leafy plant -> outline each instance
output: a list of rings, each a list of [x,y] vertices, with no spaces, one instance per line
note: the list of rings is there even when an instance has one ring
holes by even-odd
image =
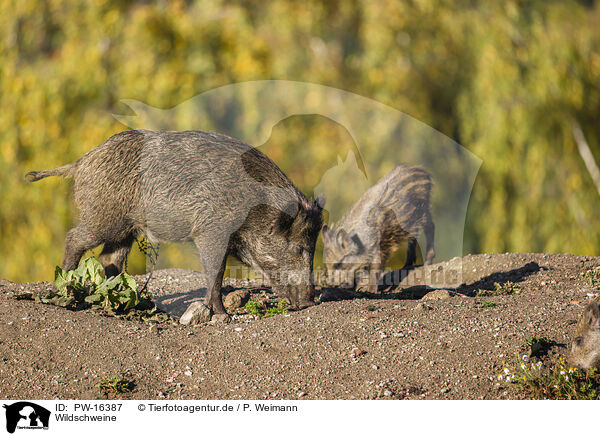
[[[247,304],[243,307],[247,312],[248,313],[257,316],[262,317],[263,315],[266,311],[266,307],[265,304],[261,301],[251,300],[246,303]]]
[[[114,313],[118,311],[124,312],[136,306],[140,302],[137,292],[137,285],[133,277],[124,272],[118,275],[102,282],[97,287],[92,294],[86,297],[85,301],[92,304],[100,304],[104,309],[110,313]]]
[[[106,279],[102,265],[93,256],[83,260],[76,270],[66,271],[57,266],[55,272],[55,286],[58,292],[52,293],[49,297],[42,299],[43,302],[55,304],[65,307],[85,307],[89,305],[98,305],[111,314],[119,312],[126,312],[141,303],[137,291],[137,284],[134,278],[123,271],[119,275]]]
[[[485,301],[480,303],[480,307],[485,308],[489,308],[497,306],[497,302]]]
[[[485,289],[481,289],[476,291],[476,296],[483,296],[506,295],[513,295],[520,294],[521,290],[520,286],[510,281],[508,281],[502,284],[494,281],[494,290]]]
[[[113,393],[122,393],[129,392],[133,389],[134,385],[132,381],[128,380],[124,374],[119,377],[115,376],[102,380],[96,384],[96,387],[100,389],[104,394]]]
[[[518,370],[514,371],[505,367],[503,373],[498,376],[498,380],[503,380],[507,382],[517,384],[531,399],[600,400],[600,373],[595,369],[585,371],[568,367],[562,357],[556,362],[546,366],[540,361],[530,362],[528,355],[524,355],[520,360]]]
[[[281,299],[278,304],[277,306],[274,306],[267,309],[264,315],[265,318],[277,315],[279,315],[287,313],[288,309],[288,305],[287,300],[283,299]]]
[[[267,318],[273,316],[287,313],[288,309],[288,304],[286,300],[282,298],[276,306],[267,307],[265,303],[261,301],[252,300],[247,303],[244,308],[247,312],[258,317],[263,318]]]
[[[494,286],[496,293],[501,294],[513,295],[520,294],[521,291],[520,286],[510,281],[508,281],[502,284],[496,282],[495,281]]]

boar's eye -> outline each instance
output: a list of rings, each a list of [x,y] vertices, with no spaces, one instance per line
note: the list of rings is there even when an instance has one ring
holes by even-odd
[[[304,248],[300,246],[295,246],[297,247],[293,248],[293,251],[295,255],[300,256],[304,253],[305,249]]]
[[[576,346],[580,347],[581,346],[582,346],[584,341],[583,337],[579,336],[581,337],[577,337],[574,342]]]

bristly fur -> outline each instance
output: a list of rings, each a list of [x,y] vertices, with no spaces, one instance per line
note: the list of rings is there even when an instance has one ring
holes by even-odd
[[[434,248],[434,226],[430,208],[430,195],[433,183],[430,176],[423,168],[399,165],[363,194],[338,223],[323,227],[322,233],[325,246],[325,261],[329,269],[350,271],[349,278],[357,271],[364,270],[368,273],[382,270],[392,253],[399,248],[401,243],[407,241],[408,246],[406,268],[411,267],[416,260],[416,236],[422,229],[425,233],[427,245],[424,257],[425,264],[430,264],[435,255]],[[371,291],[376,289],[376,284],[370,283],[368,287]]]
[[[142,233],[152,241],[193,241],[196,245],[209,282],[208,303],[216,313],[224,313],[219,293],[226,255],[234,255],[265,272],[290,300],[293,306],[307,305],[312,299],[315,291],[312,282],[312,257],[321,222],[321,209],[318,204],[307,199],[271,160],[254,147],[225,135],[196,130],[183,132],[171,131],[127,130],[114,135],[75,162],[56,169],[29,173],[26,177],[30,182],[53,175],[74,176],[75,200],[80,211],[80,223],[68,233],[62,269],[75,269],[84,252],[104,243],[100,259],[108,273],[119,273],[134,241]],[[275,273],[278,269],[301,270],[308,277],[306,281],[295,287],[282,282]]]
[[[600,297],[588,304],[584,310],[578,322],[569,358],[572,365],[583,369],[600,368]]]

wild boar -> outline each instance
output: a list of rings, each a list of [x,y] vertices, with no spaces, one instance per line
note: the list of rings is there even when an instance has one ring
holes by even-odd
[[[333,277],[336,285],[354,286],[376,292],[380,275],[390,256],[400,245],[402,241],[407,241],[407,254],[404,268],[411,268],[416,261],[417,233],[423,229],[426,239],[426,252],[424,256],[424,264],[430,264],[435,256],[434,245],[434,227],[430,207],[431,177],[424,169],[403,165],[399,165],[366,191],[337,224],[323,226],[322,237],[324,244],[324,262],[327,267],[329,277]]]
[[[600,368],[600,305],[598,299],[588,305],[585,309],[578,323],[569,358],[571,364],[582,369]]]
[[[226,135],[201,131],[169,131],[127,130],[114,135],[75,162],[55,169],[28,173],[25,179],[31,182],[54,175],[74,178],[74,198],[80,213],[80,223],[68,232],[62,268],[75,270],[84,252],[104,243],[99,259],[109,276],[120,272],[134,240],[143,234],[151,241],[191,241],[196,245],[207,280],[206,304],[214,314],[226,314],[220,293],[227,255],[231,255],[265,274],[275,291],[288,299],[291,307],[299,309],[314,304],[313,261],[315,245],[321,226],[321,205],[305,197],[273,162],[256,148]]]

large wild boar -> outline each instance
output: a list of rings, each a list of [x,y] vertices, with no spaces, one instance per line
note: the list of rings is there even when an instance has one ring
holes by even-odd
[[[75,201],[80,212],[80,223],[67,233],[63,269],[75,269],[84,252],[104,243],[99,259],[109,276],[120,272],[134,240],[143,234],[151,241],[192,241],[196,246],[208,281],[206,303],[214,314],[226,314],[220,293],[227,255],[231,255],[264,273],[279,294],[288,298],[292,308],[302,308],[314,304],[313,261],[315,245],[321,226],[321,206],[305,197],[273,162],[254,147],[225,135],[200,131],[167,131],[127,130],[114,135],[75,162],[55,169],[28,173],[25,178],[30,182],[56,175],[74,178]]]
[[[600,368],[600,301],[596,300],[588,305],[585,309],[578,323],[573,343],[569,360],[572,365],[583,369]]]
[[[392,254],[403,241],[407,241],[407,252],[405,268],[413,266],[416,260],[417,235],[420,230],[424,230],[426,242],[425,264],[430,264],[435,256],[434,247],[434,226],[430,209],[430,194],[432,183],[430,175],[423,169],[400,164],[364,193],[338,223],[323,227],[322,234],[324,245],[324,261],[335,285],[354,286],[375,292],[381,272]]]

